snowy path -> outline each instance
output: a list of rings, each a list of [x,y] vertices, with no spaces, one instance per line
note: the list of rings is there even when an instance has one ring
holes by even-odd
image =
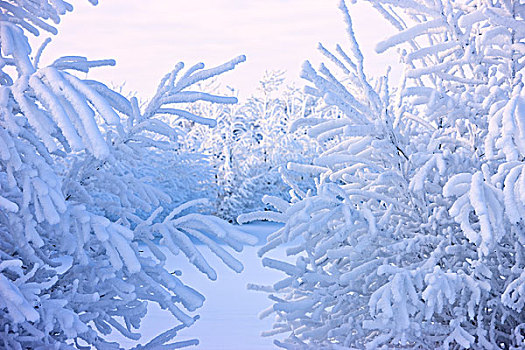
[[[188,349],[218,350],[253,349],[274,349],[273,340],[269,338],[264,338],[260,336],[261,331],[271,329],[273,316],[260,321],[257,316],[259,312],[271,305],[265,293],[250,291],[246,289],[247,283],[271,284],[283,277],[282,273],[262,267],[261,261],[256,254],[260,246],[245,248],[243,252],[235,256],[244,263],[245,269],[240,275],[229,269],[205,248],[201,249],[204,256],[216,270],[218,277],[217,281],[210,281],[190,264],[184,256],[179,256],[168,264],[168,269],[180,269],[183,273],[182,278],[185,283],[195,288],[205,296],[206,300],[203,307],[196,312],[202,317],[191,327],[181,331],[177,339],[179,341],[198,338],[201,343],[196,347],[189,347]],[[156,335],[177,324],[170,314],[153,305],[144,321],[140,331],[143,335],[140,343],[144,344]],[[263,223],[247,225],[246,231],[253,232],[262,239],[270,232],[274,231],[279,226]],[[116,341],[122,346],[128,348],[138,343],[118,336],[110,339]]]

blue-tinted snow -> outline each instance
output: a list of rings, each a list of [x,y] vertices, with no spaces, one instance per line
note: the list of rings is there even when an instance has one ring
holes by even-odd
[[[201,249],[203,255],[216,269],[218,277],[216,281],[210,281],[206,276],[195,269],[182,254],[167,263],[168,271],[178,270],[183,271],[184,282],[206,296],[204,306],[196,311],[201,317],[192,327],[182,330],[176,340],[180,341],[198,338],[201,343],[197,346],[189,349],[223,350],[242,349],[271,349],[276,348],[273,344],[273,339],[259,336],[262,331],[271,329],[273,316],[259,321],[258,314],[272,304],[265,293],[250,291],[245,287],[248,283],[267,284],[272,284],[284,276],[281,272],[263,267],[261,261],[257,256],[257,251],[265,240],[267,235],[280,228],[280,224],[263,222],[243,225],[242,229],[257,236],[260,242],[254,247],[247,247],[236,257],[243,262],[245,269],[241,274],[237,274],[226,266],[212,253],[206,249]],[[162,310],[156,305],[150,305],[148,314],[144,320],[140,331],[143,336],[139,343],[145,344],[155,336],[177,324],[170,313]],[[109,339],[119,342],[122,347],[131,348],[138,343],[115,334]],[[282,259],[285,255],[284,249],[273,251],[269,256]]]

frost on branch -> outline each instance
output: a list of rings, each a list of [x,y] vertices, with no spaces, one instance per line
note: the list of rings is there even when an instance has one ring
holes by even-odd
[[[347,25],[350,42],[349,51],[337,46],[334,54],[321,46],[321,52],[331,61],[333,69],[323,63],[317,71],[306,61],[302,75],[310,84],[306,91],[339,108],[344,115],[339,118],[327,118],[311,127],[308,134],[329,145],[313,162],[319,174],[315,191],[287,203],[274,199],[276,212],[247,214],[244,221],[263,217],[285,224],[258,253],[264,256],[283,243],[290,258],[284,262],[265,257],[262,264],[285,273],[283,279],[268,287],[252,286],[270,293],[273,306],[262,313],[261,318],[275,313],[276,323],[266,335],[285,333],[285,338],[274,343],[284,348],[406,348],[429,349],[470,348],[477,349],[508,348],[517,349],[525,347],[524,230],[523,113],[524,21],[522,4],[516,1],[470,2],[369,0],[372,5],[400,32],[377,45],[378,52],[398,50],[405,73],[398,88],[391,90],[387,76],[373,81],[363,71],[363,56],[356,41],[349,12],[343,1],[341,7]]]
[[[191,127],[185,146],[189,149],[196,149],[209,156],[209,160],[212,170],[210,187],[214,189],[209,195],[210,200],[215,204],[217,215],[228,220],[235,221],[239,214],[270,207],[261,200],[265,193],[272,193],[288,200],[291,196],[289,183],[293,182],[292,192],[305,192],[313,186],[313,175],[306,175],[293,170],[301,164],[312,164],[312,155],[316,154],[319,145],[306,135],[305,128],[300,125],[305,116],[334,113],[334,109],[324,105],[319,98],[310,96],[299,89],[285,83],[283,72],[267,72],[261,80],[256,93],[241,104],[233,105],[198,103],[190,107],[200,115],[214,116],[218,124],[214,130],[203,125]],[[207,89],[214,91],[219,88],[211,86]],[[281,174],[285,176],[289,180],[282,180]],[[287,163],[292,161],[293,165],[287,167]]]
[[[169,256],[181,253],[212,280],[217,278],[215,270],[203,257],[194,242],[199,241],[208,247],[227,265],[239,273],[243,266],[228,249],[241,250],[244,244],[254,244],[254,238],[238,231],[223,221],[192,209],[207,204],[201,200],[175,204],[162,186],[164,177],[177,178],[177,173],[163,173],[159,165],[174,162],[183,157],[177,150],[184,133],[162,121],[161,117],[184,118],[211,125],[215,122],[176,108],[178,103],[202,100],[214,103],[235,103],[237,99],[206,94],[191,90],[196,83],[228,71],[244,60],[244,55],[215,68],[207,69],[201,63],[184,72],[181,62],[162,80],[157,93],[146,106],[140,109],[136,98],[129,100],[100,82],[79,78],[74,71],[87,72],[93,67],[115,64],[113,60],[90,61],[82,57],[63,57],[46,67],[38,68],[39,51],[33,60],[25,30],[38,35],[38,28],[54,33],[55,29],[45,21],[58,23],[60,15],[73,8],[66,1],[0,2],[0,322],[0,347],[15,349],[50,347],[64,349],[92,345],[99,349],[116,349],[118,345],[104,340],[104,336],[115,330],[132,339],[141,337],[136,331],[147,311],[147,302],[153,302],[170,312],[181,324],[151,341],[146,347],[155,348],[165,345],[174,348],[195,344],[196,340],[172,342],[178,331],[193,324],[198,317],[192,314],[204,301],[204,296],[183,282],[183,277],[167,272],[163,265]]]

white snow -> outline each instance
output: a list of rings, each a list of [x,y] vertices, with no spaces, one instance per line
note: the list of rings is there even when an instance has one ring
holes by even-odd
[[[257,251],[267,235],[280,228],[280,224],[262,222],[241,226],[242,229],[255,235],[260,239],[257,246],[247,247],[236,257],[243,262],[244,270],[241,274],[236,273],[218,260],[217,256],[207,249],[201,250],[205,259],[212,262],[218,277],[216,281],[210,281],[205,275],[200,272],[182,255],[167,261],[167,267],[168,271],[182,270],[184,282],[206,296],[205,305],[195,312],[202,317],[191,327],[181,330],[176,340],[181,341],[199,338],[200,345],[189,349],[223,350],[238,349],[269,349],[274,348],[272,337],[261,337],[261,332],[272,329],[273,316],[260,320],[257,315],[272,304],[265,293],[247,290],[247,283],[272,284],[283,277],[282,272],[263,267],[261,260],[257,256]],[[143,321],[140,331],[142,338],[138,341],[127,339],[114,332],[109,336],[107,340],[115,341],[125,348],[131,348],[138,344],[145,344],[159,334],[178,324],[171,313],[161,309],[156,305],[149,305],[148,314]],[[285,255],[284,249],[275,252],[271,255],[283,260]]]

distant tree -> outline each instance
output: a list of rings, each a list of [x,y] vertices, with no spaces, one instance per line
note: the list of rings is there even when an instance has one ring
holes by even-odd
[[[264,199],[276,208],[277,212],[246,214],[241,221],[262,217],[285,223],[259,252],[263,255],[285,243],[288,255],[297,256],[295,263],[264,257],[265,266],[283,271],[288,276],[270,287],[251,285],[268,292],[275,304],[261,315],[276,314],[276,324],[266,335],[286,333],[288,337],[275,343],[284,348],[339,348],[495,349],[523,349],[525,345],[525,153],[524,24],[525,8],[521,1],[467,1],[371,0],[371,4],[400,32],[376,46],[379,53],[398,46],[404,74],[398,89],[390,90],[387,75],[374,82],[367,78],[363,69],[363,56],[355,39],[350,15],[344,2],[340,6],[347,24],[350,43],[349,53],[338,46],[334,55],[321,46],[321,50],[339,71],[334,74],[325,64],[315,71],[307,61],[301,75],[312,84],[306,91],[341,110],[344,117],[313,121],[308,135],[318,138],[333,138],[333,146],[317,156],[312,166],[302,166],[307,171],[318,174],[316,190],[290,203],[274,197]]]
[[[271,193],[287,200],[291,198],[289,192],[293,186],[302,193],[314,187],[313,177],[286,168],[289,162],[312,164],[313,155],[319,152],[320,144],[309,139],[301,122],[305,116],[334,113],[335,109],[320,103],[320,99],[309,96],[291,85],[287,85],[282,72],[267,72],[260,82],[256,92],[243,103],[236,105],[213,105],[202,103],[193,105],[194,112],[203,115],[214,116],[218,124],[214,130],[201,126],[192,126],[187,147],[208,155],[210,164],[215,175],[216,193],[213,200],[218,215],[231,221],[235,221],[238,215],[250,211],[268,208],[262,201],[264,193]]]
[[[127,99],[100,82],[80,78],[75,72],[87,72],[93,67],[116,64],[113,60],[90,61],[82,57],[61,57],[48,67],[40,68],[38,64],[43,47],[33,54],[26,33],[38,36],[40,29],[55,34],[56,30],[49,22],[58,23],[60,15],[72,10],[72,6],[63,0],[47,1],[8,0],[0,4],[0,347],[8,349],[68,349],[91,345],[99,349],[116,349],[119,345],[103,340],[113,329],[132,339],[141,337],[136,331],[151,301],[170,311],[182,324],[154,338],[145,348],[175,348],[196,344],[196,340],[170,343],[179,330],[194,323],[197,317],[189,314],[202,305],[205,297],[179,279],[180,273],[169,273],[164,266],[166,259],[181,252],[202,272],[214,281],[217,274],[200,253],[192,240],[203,242],[228,266],[239,273],[243,267],[225,248],[229,246],[236,250],[255,240],[215,217],[187,211],[206,202],[198,199],[170,208],[171,196],[163,191],[165,181],[177,181],[178,173],[171,170],[184,156],[177,149],[182,133],[161,120],[163,114],[213,126],[216,122],[177,108],[177,104],[202,100],[218,103],[237,103],[236,98],[219,96],[190,90],[194,84],[230,70],[244,60],[244,55],[213,69],[204,69],[204,64],[198,64],[183,72],[182,62],[163,78],[154,97],[141,110],[136,98]]]

